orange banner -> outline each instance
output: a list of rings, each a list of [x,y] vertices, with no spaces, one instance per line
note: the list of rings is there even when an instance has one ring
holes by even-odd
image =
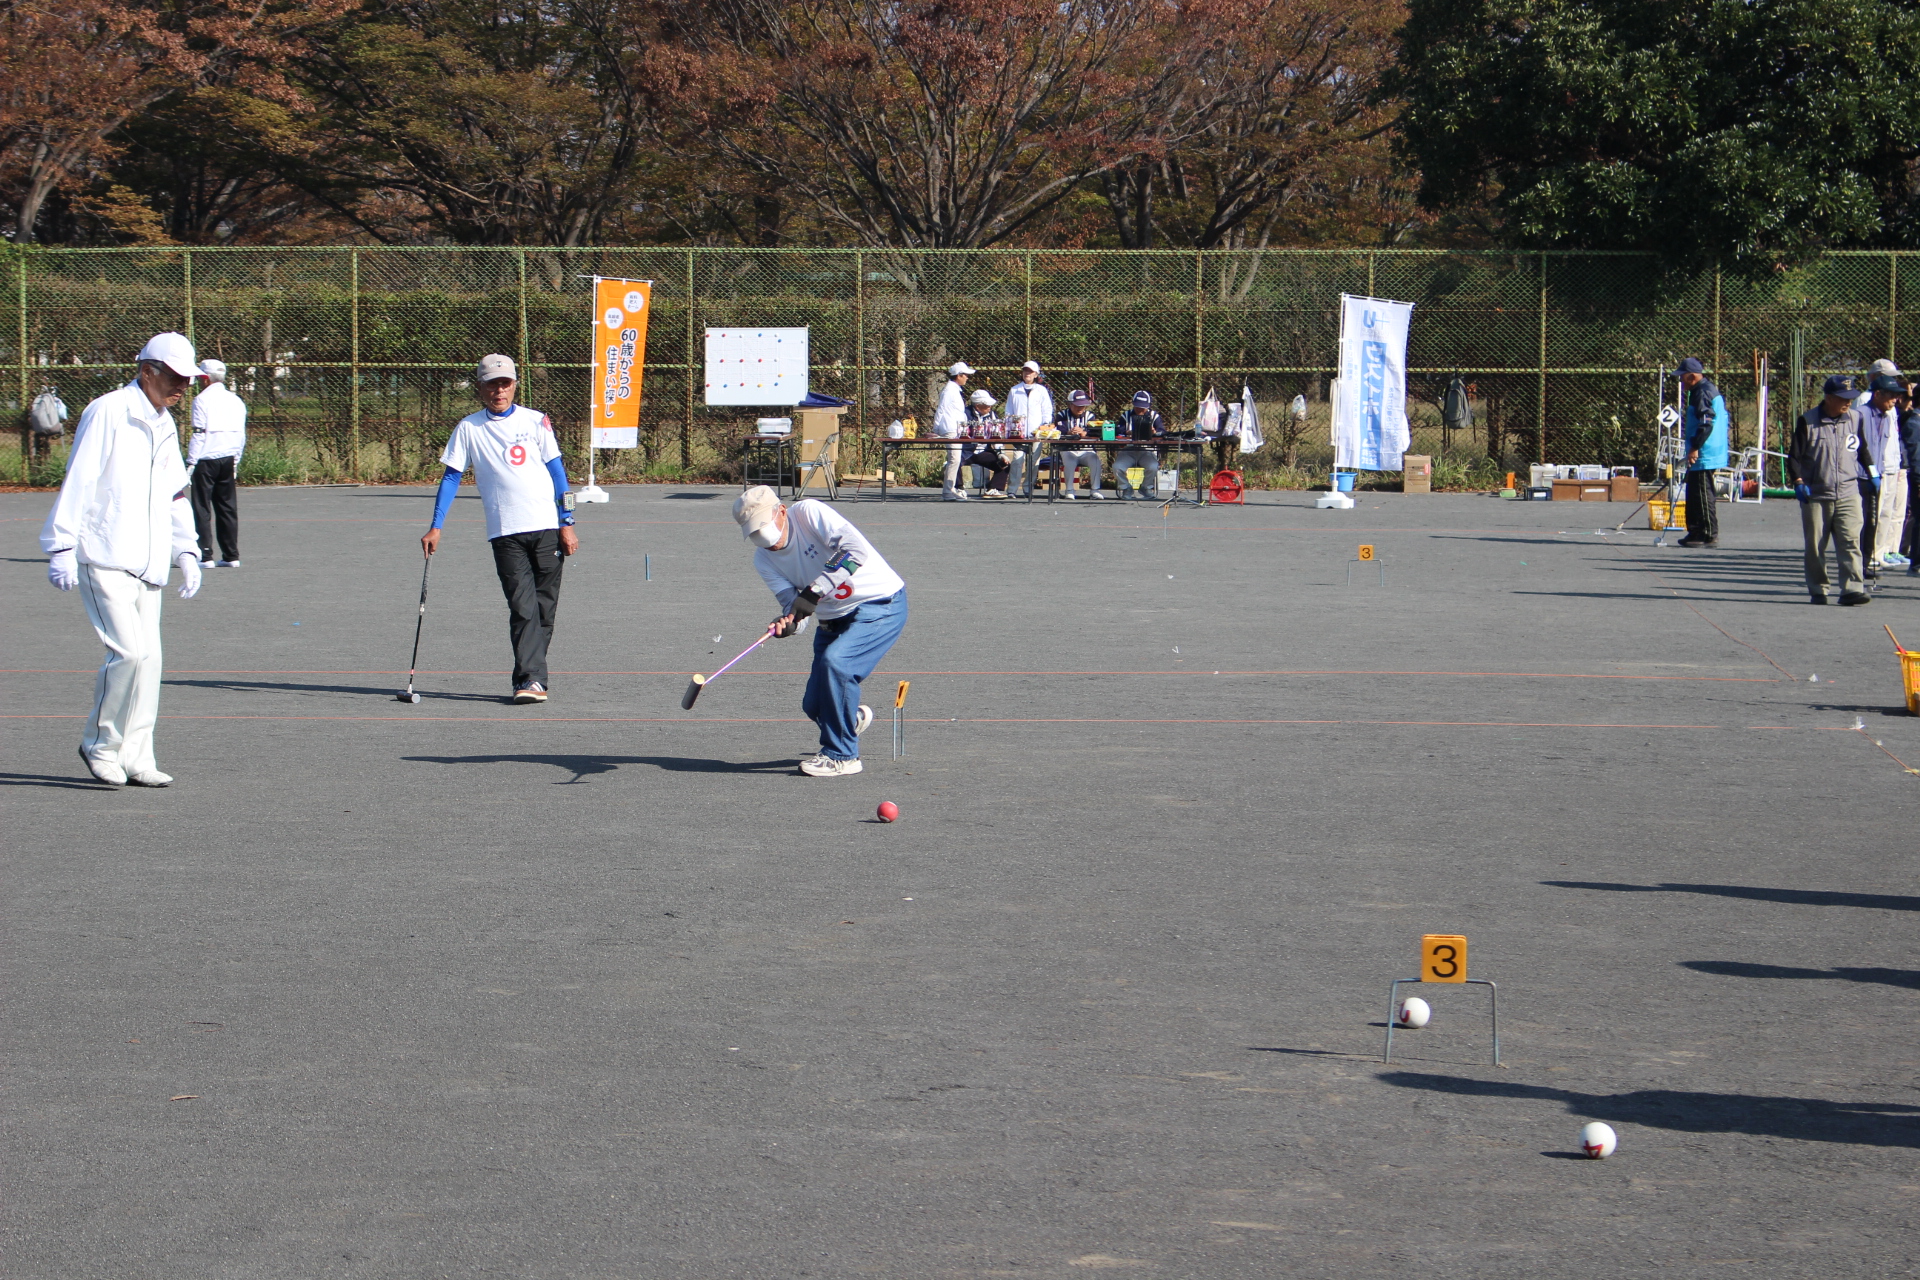
[[[592,448],[637,448],[648,316],[651,309],[651,282],[595,277],[593,327]]]

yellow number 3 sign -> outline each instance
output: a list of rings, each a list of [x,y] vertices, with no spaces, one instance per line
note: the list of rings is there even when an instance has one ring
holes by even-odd
[[[1371,544],[1362,544],[1358,546],[1357,555],[1358,560],[1364,562],[1371,562],[1375,557],[1375,547]]]
[[[1421,947],[1420,980],[1424,982],[1449,983],[1463,983],[1467,981],[1468,941],[1464,935],[1428,934],[1422,936]]]

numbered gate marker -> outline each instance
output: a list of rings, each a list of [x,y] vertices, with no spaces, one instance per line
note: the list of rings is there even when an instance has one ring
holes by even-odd
[[[1357,552],[1357,559],[1362,562],[1371,562],[1375,557],[1375,548],[1373,544],[1359,544]]]
[[[1421,936],[1420,978],[1421,982],[1448,983],[1463,983],[1467,981],[1468,941],[1464,935],[1431,934]]]

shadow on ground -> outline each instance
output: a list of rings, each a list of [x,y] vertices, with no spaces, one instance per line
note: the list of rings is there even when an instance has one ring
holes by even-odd
[[[250,681],[169,679],[162,681],[164,685],[245,692],[270,691],[297,693],[331,693],[381,697],[392,701],[400,690],[396,688],[330,685],[288,682],[256,682]],[[511,699],[503,695],[447,693],[418,690],[423,701],[441,700],[474,701],[495,704],[510,703]]]
[[[1842,906],[1911,911],[1920,910],[1920,897],[1913,896],[1785,889],[1749,886],[1670,883],[1640,885],[1621,883],[1548,880],[1540,883],[1554,887],[1615,892],[1661,892],[1694,893],[1806,906]]]
[[[1544,1086],[1406,1072],[1385,1072],[1378,1078],[1398,1087],[1465,1096],[1562,1102],[1575,1116],[1690,1133],[1732,1133],[1810,1141],[1853,1143],[1867,1146],[1920,1148],[1920,1105],[1870,1102],[1838,1102],[1817,1098],[1742,1095],[1654,1089],[1612,1094],[1591,1094]]]
[[[1763,979],[1808,980],[1833,980],[1863,983],[1877,983],[1920,991],[1920,971],[1873,967],[1838,967],[1826,970],[1732,961],[1681,961],[1683,967],[1699,972],[1722,976]]]
[[[790,773],[795,770],[795,757],[790,756],[777,760],[757,762],[741,762],[681,757],[538,754],[499,754],[456,757],[415,756],[403,758],[409,761],[453,765],[510,764],[514,763],[547,765],[570,771],[574,776],[557,785],[581,782],[591,776],[612,773],[622,764],[647,765],[671,772],[730,774],[769,774]]]

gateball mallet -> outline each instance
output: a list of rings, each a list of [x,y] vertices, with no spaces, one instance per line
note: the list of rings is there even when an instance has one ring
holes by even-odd
[[[776,624],[771,624],[765,633],[727,664],[709,676],[700,674],[693,675],[685,692],[681,703],[682,709],[691,709],[702,691],[710,682],[735,665],[761,644],[774,635]]]
[[[422,698],[413,688],[417,666],[418,652],[426,607],[428,579],[432,556],[425,557],[419,603],[419,612],[416,624],[416,631],[406,690],[395,695],[397,701],[418,705]]]

